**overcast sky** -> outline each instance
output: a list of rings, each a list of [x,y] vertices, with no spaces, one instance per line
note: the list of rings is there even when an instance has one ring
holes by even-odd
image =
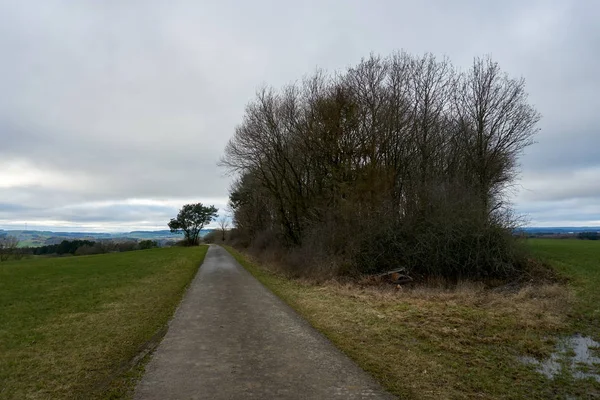
[[[417,55],[426,52],[448,56],[458,67],[466,67],[474,56],[489,54],[512,76],[525,78],[531,102],[543,114],[536,144],[528,149],[522,160],[523,177],[513,198],[517,211],[526,214],[532,226],[600,225],[600,3],[594,0],[486,1],[479,0],[437,1],[226,1],[45,1],[0,0],[0,228],[96,231],[125,231],[141,229],[162,229],[183,203],[199,201],[225,207],[230,181],[216,164],[257,87],[267,84],[278,87],[322,67],[334,71],[357,63],[371,52],[383,55],[402,49]]]

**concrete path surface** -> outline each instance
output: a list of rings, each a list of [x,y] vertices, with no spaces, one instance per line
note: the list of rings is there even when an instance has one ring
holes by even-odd
[[[208,251],[204,262],[185,296],[169,326],[167,334],[153,355],[135,392],[135,400],[198,399],[390,399],[395,398],[386,393],[364,372],[297,314],[241,267],[227,251],[213,244]]]

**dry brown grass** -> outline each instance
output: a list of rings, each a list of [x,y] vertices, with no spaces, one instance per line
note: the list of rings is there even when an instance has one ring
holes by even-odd
[[[277,272],[260,267],[248,262],[239,253],[231,252],[260,280],[283,299],[393,393],[405,399],[453,399],[457,398],[490,399],[554,398],[568,395],[585,398],[598,389],[593,382],[558,380],[551,381],[518,361],[519,356],[526,355],[543,358],[552,352],[557,337],[569,327],[569,315],[574,299],[571,290],[560,284],[547,284],[517,288],[510,291],[492,290],[479,283],[463,282],[450,289],[441,282],[409,288],[330,280],[318,283],[310,280],[290,279]]]

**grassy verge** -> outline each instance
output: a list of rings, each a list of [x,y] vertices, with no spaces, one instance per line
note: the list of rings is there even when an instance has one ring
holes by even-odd
[[[553,265],[560,272],[570,278],[569,284],[576,296],[577,300],[570,312],[570,320],[572,324],[572,330],[580,332],[600,340],[600,241],[565,239],[529,239],[530,246],[537,257],[545,260]]]
[[[586,398],[600,395],[600,384],[592,380],[576,381],[570,376],[561,376],[553,380],[548,379],[518,361],[517,356],[526,355],[544,358],[552,352],[556,337],[574,329],[570,311],[581,301],[579,295],[574,298],[570,290],[564,286],[552,285],[523,289],[516,293],[500,293],[487,290],[477,284],[466,283],[451,291],[438,288],[386,289],[333,282],[319,284],[291,279],[251,262],[243,255],[233,249],[227,248],[237,260],[264,284],[294,308],[341,349],[393,393],[404,399],[541,399],[573,397]]]
[[[141,363],[136,357],[145,349],[153,338],[157,340],[206,254],[207,246],[197,248],[173,248],[79,257],[30,259],[0,264],[0,395],[1,399],[66,399],[79,398],[94,399],[131,397],[134,382],[142,372]]]

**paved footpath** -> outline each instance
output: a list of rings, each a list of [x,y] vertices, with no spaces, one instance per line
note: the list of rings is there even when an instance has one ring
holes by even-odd
[[[228,252],[219,246],[211,245],[204,261],[169,326],[168,332],[147,366],[145,374],[136,389],[135,400],[199,399],[355,399],[393,399],[369,376],[338,350],[323,336],[240,266]]]

